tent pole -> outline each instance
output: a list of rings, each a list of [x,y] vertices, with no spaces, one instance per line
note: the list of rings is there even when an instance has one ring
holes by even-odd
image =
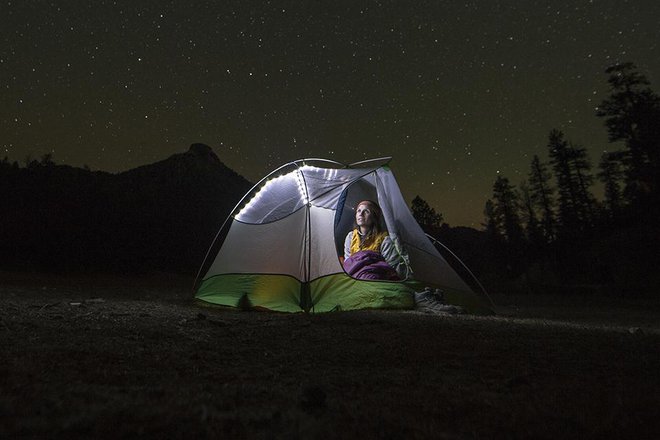
[[[306,214],[305,223],[305,248],[306,260],[304,270],[304,279],[301,285],[301,308],[308,314],[313,308],[310,289],[311,265],[311,242],[312,238],[311,223],[311,203],[307,184],[304,173],[300,170],[300,166],[298,171],[302,181],[305,194],[305,200],[306,204],[305,209]],[[305,166],[304,160],[301,165]]]

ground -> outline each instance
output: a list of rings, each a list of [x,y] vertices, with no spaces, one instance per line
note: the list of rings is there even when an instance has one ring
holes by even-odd
[[[491,317],[426,315],[410,311],[374,311],[340,312],[315,315],[228,311],[197,306],[191,300],[191,279],[162,275],[151,277],[61,277],[0,272],[0,438],[321,438],[566,438],[658,438],[660,431],[660,300],[632,300],[623,298],[495,297],[499,314]]]

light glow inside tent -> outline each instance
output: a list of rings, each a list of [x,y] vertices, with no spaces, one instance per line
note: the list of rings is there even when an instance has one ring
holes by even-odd
[[[302,204],[308,204],[309,200],[308,199],[308,193],[305,182],[303,172],[305,168],[312,168],[310,167],[304,166],[293,172],[295,176],[298,187],[299,193],[301,197]]]
[[[248,213],[262,202],[262,200],[273,196],[273,193],[279,188],[285,187],[293,183],[297,186],[301,204],[308,204],[308,194],[303,173],[315,170],[318,168],[306,165],[303,165],[295,170],[268,180],[235,216],[238,221],[243,221],[247,218],[249,218]]]

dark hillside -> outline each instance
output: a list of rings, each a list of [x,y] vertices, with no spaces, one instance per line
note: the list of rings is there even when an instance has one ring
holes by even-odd
[[[224,165],[208,146],[194,143],[187,152],[172,156],[162,161],[114,175],[45,162],[32,161],[25,169],[3,163],[0,169],[0,216],[2,223],[0,230],[0,265],[7,268],[79,271],[138,271],[158,270],[191,272],[199,265],[214,235],[228,213],[251,186],[249,182]]]

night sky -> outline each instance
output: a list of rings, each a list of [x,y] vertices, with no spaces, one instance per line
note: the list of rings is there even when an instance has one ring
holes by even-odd
[[[393,156],[392,167],[408,201],[419,193],[453,225],[481,226],[483,207],[499,172],[516,184],[526,177],[533,154],[545,159],[547,134],[553,127],[564,131],[568,139],[587,148],[595,165],[603,151],[619,147],[608,144],[606,131],[594,108],[607,96],[606,68],[619,61],[632,61],[651,82],[653,90],[660,91],[660,1],[528,1],[285,1],[281,2],[221,1],[41,1],[17,0],[0,4],[0,155],[20,162],[52,151],[55,162],[115,172],[164,159],[198,141],[210,145],[224,163],[254,182],[284,162],[305,157],[322,157],[349,163],[372,157]]]

